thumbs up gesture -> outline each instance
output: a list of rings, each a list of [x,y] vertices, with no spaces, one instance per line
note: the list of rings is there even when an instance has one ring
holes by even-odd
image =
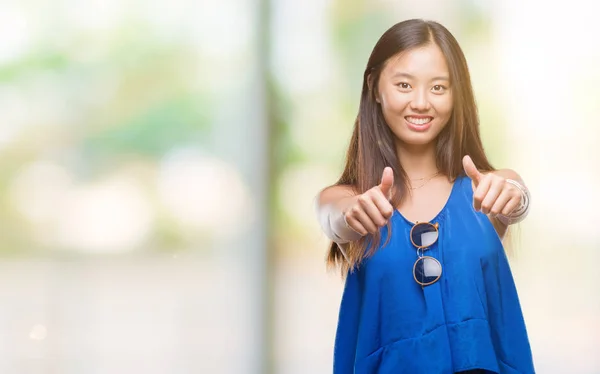
[[[375,234],[382,227],[386,225],[388,220],[393,214],[394,209],[389,201],[394,181],[393,171],[390,167],[386,167],[383,172],[381,182],[379,185],[373,187],[364,193],[357,196],[353,203],[349,206],[343,214],[344,221],[348,227],[362,236],[369,234]]]
[[[473,206],[476,211],[480,211],[484,214],[508,216],[519,206],[522,196],[520,190],[513,185],[506,182],[506,178],[493,173],[481,173],[474,164],[471,158],[468,155],[463,158],[463,167],[467,176],[471,179],[473,190]]]

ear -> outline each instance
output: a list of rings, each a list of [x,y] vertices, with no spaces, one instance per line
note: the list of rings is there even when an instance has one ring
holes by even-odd
[[[379,85],[375,84],[374,85],[372,73],[367,76],[367,83],[369,90],[374,92],[374,94],[376,102],[380,104],[381,103],[380,100],[379,93],[377,87]]]

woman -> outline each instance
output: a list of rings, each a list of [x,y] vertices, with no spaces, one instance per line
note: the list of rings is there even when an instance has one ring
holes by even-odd
[[[528,212],[529,194],[518,174],[511,170],[496,170],[490,165],[481,144],[477,111],[465,58],[455,38],[441,24],[420,20],[409,20],[395,25],[382,35],[373,50],[365,70],[359,112],[354,128],[343,173],[336,184],[319,193],[317,207],[322,229],[333,242],[328,255],[328,264],[340,267],[346,279],[339,315],[334,354],[334,373],[420,374],[477,373],[527,374],[534,372],[530,347],[516,289],[501,241],[510,224],[521,221]]]

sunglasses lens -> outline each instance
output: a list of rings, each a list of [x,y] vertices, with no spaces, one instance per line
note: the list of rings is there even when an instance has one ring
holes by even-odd
[[[415,262],[413,270],[415,280],[421,285],[429,285],[434,283],[440,278],[442,273],[442,269],[441,265],[437,259],[427,256],[425,256],[420,258]]]
[[[426,247],[430,246],[436,242],[438,238],[438,231],[436,227],[431,224],[427,223],[419,223],[412,228],[411,234],[411,238],[414,245],[420,248]]]

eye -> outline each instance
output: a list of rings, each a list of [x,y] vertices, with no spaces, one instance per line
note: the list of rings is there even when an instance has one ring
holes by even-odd
[[[397,84],[398,87],[404,90],[410,89],[411,88],[410,84],[409,84],[405,82],[401,82]]]
[[[442,85],[435,85],[432,87],[432,91],[435,93],[442,93],[446,91],[446,87]]]

